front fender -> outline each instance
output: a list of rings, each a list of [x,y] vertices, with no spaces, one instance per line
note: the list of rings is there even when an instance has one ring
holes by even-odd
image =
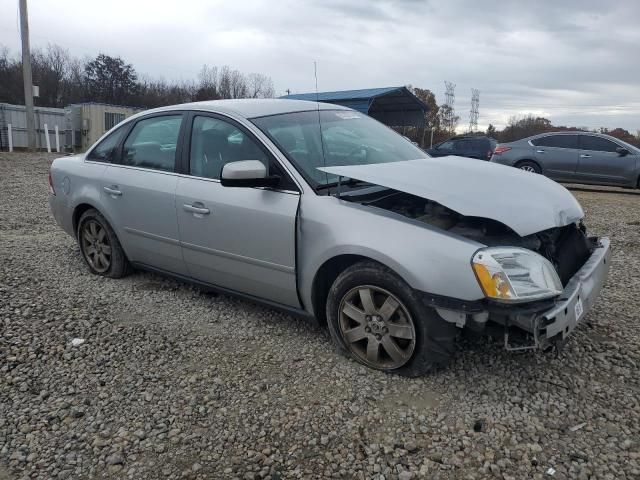
[[[470,264],[473,254],[484,245],[460,237],[456,237],[436,228],[384,210],[360,205],[331,197],[303,195],[301,199],[298,227],[298,264],[299,292],[304,306],[311,312],[313,280],[324,263],[340,255],[357,255],[369,258],[383,264],[394,271],[412,287],[420,291],[467,301],[474,301],[484,298]]]

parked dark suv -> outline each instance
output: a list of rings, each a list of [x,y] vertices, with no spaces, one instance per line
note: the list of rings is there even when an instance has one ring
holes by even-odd
[[[427,150],[428,154],[433,157],[438,157],[452,155],[480,159],[489,161],[498,142],[494,139],[486,136],[474,136],[466,135],[464,136],[457,136],[436,145],[432,148]]]

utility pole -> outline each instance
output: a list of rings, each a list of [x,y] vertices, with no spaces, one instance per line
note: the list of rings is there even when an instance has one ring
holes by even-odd
[[[33,87],[30,50],[28,21],[27,0],[19,0],[22,48],[22,56],[23,78],[25,99],[27,132],[28,142],[28,149],[32,151],[36,149],[36,141],[35,122],[33,96]]]

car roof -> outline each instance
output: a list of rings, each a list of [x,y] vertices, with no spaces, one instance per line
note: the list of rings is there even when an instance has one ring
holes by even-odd
[[[538,134],[528,137],[523,140],[528,140],[540,138],[545,136],[554,135],[586,135],[599,137],[607,139],[613,141],[621,141],[618,138],[605,134],[594,132],[585,131],[579,130],[572,130],[568,131],[554,131],[546,132]]]
[[[455,139],[480,138],[488,138],[487,136],[483,135],[457,135],[450,138],[451,139]]]
[[[248,119],[265,116],[307,111],[326,110],[351,110],[346,107],[326,103],[300,100],[284,99],[231,99],[227,100],[216,100],[196,102],[167,106],[145,111],[135,116],[179,110],[209,111],[243,117]]]

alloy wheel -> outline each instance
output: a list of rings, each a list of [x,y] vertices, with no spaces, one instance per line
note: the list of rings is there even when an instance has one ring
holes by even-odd
[[[522,169],[521,170],[532,173],[536,173],[536,171],[534,167],[530,165],[524,165],[518,168]]]
[[[92,268],[99,273],[104,273],[109,269],[111,262],[112,249],[105,229],[97,220],[90,219],[84,223],[81,233],[82,251],[85,258]]]
[[[415,350],[416,334],[413,320],[408,310],[397,297],[385,290],[376,286],[367,285],[356,287],[347,292],[339,305],[339,324],[340,332],[347,346],[354,356],[364,363],[376,369],[387,370],[397,369],[407,363],[411,358]]]

